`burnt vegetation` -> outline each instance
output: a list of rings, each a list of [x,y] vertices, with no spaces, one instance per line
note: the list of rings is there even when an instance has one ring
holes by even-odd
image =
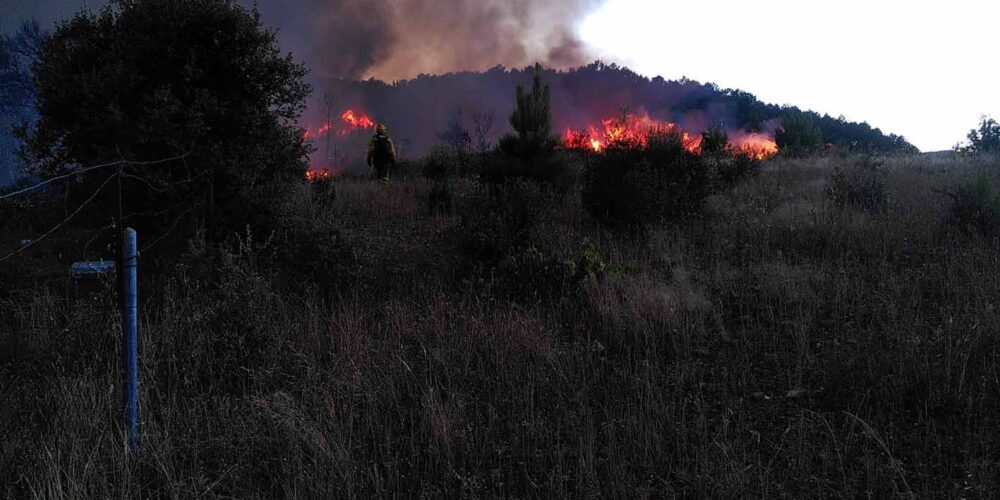
[[[592,66],[577,70],[612,85],[628,79],[637,91],[684,90],[693,110],[698,97],[727,99],[751,128],[785,114],[780,155],[763,161],[728,146],[725,127],[709,124],[695,153],[676,130],[584,151],[562,148],[551,118],[568,77],[546,70],[486,72],[507,84],[503,113],[449,110],[433,150],[403,162],[388,184],[348,175],[306,182],[302,130],[294,125],[307,93],[301,67],[279,54],[257,15],[232,1],[123,0],[99,15],[77,15],[44,40],[33,64],[38,120],[22,129],[22,157],[37,181],[77,173],[25,194],[0,198],[0,495],[12,498],[389,497],[993,498],[1000,495],[1000,309],[1000,194],[1000,162],[986,151],[995,126],[985,121],[972,142],[977,154],[905,155],[913,146],[863,125],[761,104],[748,94],[689,83],[649,81],[618,67]],[[142,444],[136,456],[125,454],[120,426],[120,331],[113,277],[86,282],[67,279],[66,268],[77,260],[114,259],[117,225],[140,228]],[[80,171],[80,166],[123,159],[123,167]],[[427,77],[396,86],[401,95],[434,79]],[[121,182],[124,221],[117,223],[117,182]],[[843,146],[839,154],[817,154],[828,141]],[[59,228],[28,248],[21,242]],[[391,87],[361,81],[377,95]],[[481,75],[441,76],[478,82]],[[158,165],[133,163],[175,157]]]

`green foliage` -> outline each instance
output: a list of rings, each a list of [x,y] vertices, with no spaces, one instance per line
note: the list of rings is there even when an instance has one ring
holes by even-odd
[[[582,195],[584,206],[593,217],[610,227],[636,229],[647,225],[673,219],[699,210],[709,191],[710,183],[708,168],[701,156],[687,151],[679,133],[664,133],[651,136],[646,146],[627,143],[613,143],[591,158],[586,170]]]
[[[969,143],[966,150],[972,153],[989,154],[1000,154],[1000,124],[992,118],[984,116],[981,120],[978,129],[970,130],[968,136]]]
[[[78,164],[97,164],[125,158],[136,161],[170,158],[188,152],[184,160],[148,167],[129,167],[123,183],[126,211],[151,214],[128,222],[153,235],[182,216],[207,220],[211,240],[223,239],[248,224],[266,230],[272,200],[280,183],[301,182],[309,149],[295,123],[310,89],[302,80],[307,71],[290,56],[280,55],[274,32],[263,27],[259,14],[230,0],[185,1],[174,0],[116,1],[96,15],[84,12],[61,24],[44,44],[34,69],[40,120],[28,134],[24,154],[37,161],[42,176],[56,175]],[[72,190],[75,196],[87,196],[106,173],[101,171],[85,179],[90,185]],[[102,198],[108,212],[114,200],[108,196]]]
[[[952,201],[949,210],[948,223],[953,226],[968,234],[979,234],[987,236],[993,236],[1000,235],[1000,196],[991,180],[985,173],[975,179],[959,186],[952,192],[946,193]]]
[[[819,128],[816,124],[811,114],[802,112],[794,108],[785,112],[782,117],[782,125],[775,133],[775,140],[781,152],[794,155],[799,154],[821,147],[823,143],[823,136]]]
[[[827,194],[831,201],[839,207],[849,206],[866,211],[878,211],[886,207],[887,199],[887,192],[884,173],[880,169],[881,163],[870,157],[864,157],[856,163],[845,167],[837,166],[831,176]]]
[[[484,180],[495,183],[501,183],[512,178],[530,179],[547,183],[563,190],[569,189],[575,179],[569,159],[559,149],[560,140],[552,134],[550,107],[550,90],[548,85],[543,85],[541,79],[541,66],[536,64],[531,91],[526,91],[522,85],[517,86],[515,98],[515,107],[509,119],[510,124],[516,133],[503,136],[499,141],[499,154],[492,156],[492,160],[485,163],[482,175]]]

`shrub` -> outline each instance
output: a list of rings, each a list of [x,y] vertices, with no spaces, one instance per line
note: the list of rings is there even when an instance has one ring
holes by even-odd
[[[848,206],[867,211],[878,211],[885,207],[887,200],[887,192],[884,173],[879,169],[881,162],[876,161],[870,157],[865,157],[855,164],[847,167],[837,166],[831,177],[827,194],[833,203],[842,208]]]
[[[428,209],[431,214],[451,214],[453,210],[454,198],[454,194],[452,185],[446,181],[442,181],[435,184],[432,188],[428,196],[427,203]]]
[[[621,228],[635,228],[676,218],[699,210],[709,190],[709,176],[705,161],[698,155],[687,151],[680,135],[676,133],[658,133],[649,137],[646,145],[623,142],[609,144],[605,150],[593,156],[587,168],[582,196],[584,205],[590,214],[605,225]]]
[[[421,161],[421,171],[424,177],[435,180],[459,176],[468,176],[477,171],[478,156],[465,148],[454,147],[445,145],[440,145],[431,149]]]
[[[761,161],[744,152],[734,151],[736,152],[704,157],[713,182],[713,189],[718,190],[731,188],[748,179],[759,175],[761,167]]]
[[[463,201],[461,221],[458,230],[463,251],[474,260],[495,265],[505,258],[529,247],[533,233],[541,213],[549,203],[548,197],[543,193],[538,185],[524,180],[513,180],[499,185],[480,188]]]
[[[947,222],[953,226],[968,234],[978,233],[988,236],[993,236],[1000,233],[1000,196],[997,192],[987,176],[983,174],[976,179],[960,186],[952,192],[945,193],[951,198],[951,204]]]

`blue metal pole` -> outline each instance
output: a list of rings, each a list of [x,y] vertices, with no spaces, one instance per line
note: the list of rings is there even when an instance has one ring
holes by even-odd
[[[133,453],[137,450],[139,438],[139,427],[138,422],[139,410],[138,387],[138,346],[137,336],[138,324],[137,291],[137,253],[136,232],[131,228],[126,228],[124,234],[122,258],[124,297],[122,320],[123,324],[123,345],[124,357],[123,361],[124,373],[124,419],[128,450]]]

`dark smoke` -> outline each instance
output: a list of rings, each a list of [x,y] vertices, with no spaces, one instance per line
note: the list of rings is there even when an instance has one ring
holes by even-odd
[[[572,0],[561,2],[538,0],[290,0],[257,4],[265,23],[278,28],[283,46],[305,62],[317,78],[376,78],[387,81],[413,77],[422,74],[437,74],[469,70],[483,70],[498,64],[518,68],[538,61],[547,66],[563,68],[580,65],[591,58],[576,35],[575,26],[600,0]]]
[[[486,69],[498,64],[510,67],[521,67],[538,62],[550,67],[565,68],[579,65],[593,59],[576,36],[575,25],[603,0],[250,0],[235,0],[246,7],[258,6],[264,25],[278,30],[282,48],[291,52],[308,66],[318,78],[366,78],[371,76],[387,81],[429,74]],[[10,30],[27,18],[37,18],[46,29],[84,8],[95,12],[108,4],[108,0],[0,0],[0,28]]]

